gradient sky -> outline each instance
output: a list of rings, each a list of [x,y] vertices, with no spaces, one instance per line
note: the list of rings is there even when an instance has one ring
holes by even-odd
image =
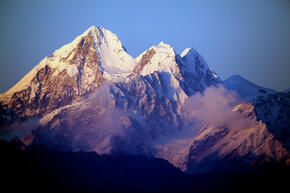
[[[0,0],[0,7],[0,60],[0,93],[8,90],[46,56],[51,55],[53,51],[70,42],[78,35],[82,34],[90,25],[102,26],[117,34],[129,53],[135,57],[153,45],[163,41],[172,45],[178,54],[187,47],[193,47],[201,53],[211,68],[224,80],[233,74],[238,74],[259,85],[279,90],[290,89],[290,0],[221,0],[217,1],[209,0],[183,0],[175,1],[139,0],[129,1],[121,0],[111,1],[107,0],[99,1],[72,1],[48,0],[44,1],[32,0],[19,1],[9,0]]]

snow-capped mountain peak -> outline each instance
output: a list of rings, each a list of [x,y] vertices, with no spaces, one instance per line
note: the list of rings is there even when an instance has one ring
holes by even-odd
[[[151,74],[156,71],[174,72],[172,71],[179,66],[176,64],[175,57],[176,55],[174,50],[172,46],[162,41],[157,45],[155,45],[150,48],[139,55],[136,59],[137,62],[139,67],[138,68],[140,74],[145,76],[146,75]],[[135,72],[137,71],[136,69]]]
[[[179,66],[180,71],[182,75],[184,82],[184,87],[187,88],[186,91],[188,95],[192,95],[193,94],[197,91],[201,92],[207,87],[211,85],[216,85],[222,82],[221,81],[221,80],[215,72],[209,68],[209,67],[201,55],[193,48],[186,48],[181,54],[177,56],[176,60]],[[195,84],[198,80],[199,84]]]
[[[81,37],[89,36],[93,37],[93,43],[99,59],[98,64],[100,69],[103,73],[104,78],[110,80],[122,77],[126,77],[133,70],[136,65],[136,61],[125,51],[123,46],[117,35],[106,29],[102,27],[92,26],[82,34]]]
[[[92,26],[71,42],[57,50],[50,56],[46,57],[38,64],[15,85],[8,91],[0,95],[1,105],[8,109],[17,109],[17,116],[21,118],[48,113],[59,107],[70,104],[80,99],[81,97],[94,91],[101,86],[105,80],[116,81],[126,78],[133,70],[137,63],[125,50],[121,42],[115,34],[101,27]],[[9,110],[5,113],[10,114]]]
[[[173,48],[172,45],[168,44],[163,41],[162,41],[157,45],[160,47],[162,47]]]
[[[181,63],[187,65],[184,65],[184,66],[188,72],[190,72],[194,73],[197,69],[198,68],[203,68],[203,70],[206,70],[210,68],[208,66],[201,55],[193,48],[186,48],[180,55],[181,59]]]
[[[121,42],[115,34],[110,31],[100,27],[91,26],[88,31],[94,38],[96,50],[100,59],[99,63],[101,70],[104,74],[104,78],[109,79],[115,79],[121,77],[125,77],[132,72],[137,63],[124,49]]]
[[[56,77],[64,71],[72,78],[82,71],[82,63],[78,60],[85,60],[89,57],[94,60],[94,66],[99,68],[103,75],[102,76],[106,79],[113,80],[126,77],[130,73],[132,72],[137,63],[123,48],[122,43],[114,33],[102,27],[90,26],[85,32],[78,36],[71,42],[54,51],[52,55],[48,57],[46,57],[26,75],[13,87],[5,93],[5,96],[9,96],[14,93],[30,87],[33,79],[41,69],[46,67],[53,69],[53,77]],[[91,71],[87,67],[87,72]],[[92,71],[90,76],[94,76]],[[83,56],[88,54],[90,52],[89,56]]]

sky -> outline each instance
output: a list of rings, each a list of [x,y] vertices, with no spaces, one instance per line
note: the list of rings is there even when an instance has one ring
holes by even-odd
[[[104,27],[117,35],[131,56],[136,57],[147,49],[161,41],[172,45],[177,53],[181,53],[186,47],[193,47],[200,53],[211,68],[224,80],[234,74],[238,74],[259,85],[280,91],[290,88],[290,0],[221,0],[217,1],[207,0],[169,0],[165,1],[151,0],[134,0],[130,1],[122,0],[97,0],[93,1],[85,0],[80,1],[50,0],[0,0],[0,92],[5,92],[17,82],[46,56],[50,56],[53,51],[70,42],[77,36],[81,34],[88,28],[93,25]]]

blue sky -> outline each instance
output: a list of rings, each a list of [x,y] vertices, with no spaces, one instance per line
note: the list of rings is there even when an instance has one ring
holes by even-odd
[[[117,34],[129,53],[135,57],[153,45],[163,41],[172,45],[178,54],[187,47],[193,47],[201,53],[211,68],[224,79],[234,74],[238,74],[259,85],[280,90],[290,88],[290,0],[221,0],[217,1],[209,0],[159,1],[155,0],[115,1],[106,0],[102,1],[91,1],[87,0],[79,1],[54,1],[28,0],[24,1],[0,0],[0,41],[0,92],[4,92],[17,82],[43,58],[52,54],[54,50],[71,41],[92,25],[102,26]]]

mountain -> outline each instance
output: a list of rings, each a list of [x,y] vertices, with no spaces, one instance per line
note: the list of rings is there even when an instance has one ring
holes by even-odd
[[[106,80],[112,80],[121,78],[126,76],[132,71],[136,64],[135,60],[127,54],[117,36],[109,31],[103,28],[92,26],[81,35],[76,38],[70,43],[57,50],[50,56],[45,58],[37,65],[14,86],[5,93],[0,95],[1,107],[1,118],[5,120],[9,120],[11,116],[18,119],[23,119],[48,113],[60,107],[73,103],[89,93],[94,91]]]
[[[44,143],[50,147],[59,149],[76,151],[82,149],[89,151],[95,151],[101,154],[119,150],[134,154],[139,154],[141,153],[149,155],[154,154],[151,145],[147,145],[152,141],[166,135],[178,132],[182,126],[182,105],[189,96],[197,92],[203,92],[207,86],[217,86],[220,80],[208,67],[197,52],[190,52],[182,58],[176,54],[171,46],[162,42],[158,45],[152,47],[143,53],[136,59],[137,65],[129,76],[123,80],[111,81],[106,83],[94,93],[85,100],[69,105],[60,108],[46,115],[40,120],[41,128],[33,131],[24,138],[25,144],[34,143]],[[194,69],[186,73],[185,69],[187,65],[186,59],[194,63],[190,64]],[[60,130],[68,134],[59,136]],[[150,52],[155,52],[149,57]],[[190,80],[188,77],[195,78]],[[77,135],[78,140],[75,139]]]
[[[234,75],[230,77],[223,82],[226,88],[233,90],[234,90],[243,97],[247,98],[268,93],[276,93],[276,91],[271,89],[262,87],[255,84],[238,75]]]
[[[197,92],[202,92],[207,87],[212,85],[216,85],[221,82],[220,78],[209,68],[202,57],[192,48],[187,48],[183,51],[181,55],[176,54],[172,46],[167,44],[161,41],[157,46],[153,46],[144,52],[135,59],[139,63],[134,70],[134,74],[139,74],[144,76],[156,72],[162,72],[163,74],[167,74],[171,77],[170,82],[166,83],[175,89],[182,88],[186,95],[190,96]]]
[[[200,54],[192,48],[186,48],[181,54],[177,54],[171,45],[161,42],[157,45],[152,46],[135,59],[128,54],[115,34],[103,28],[92,26],[70,43],[55,51],[50,57],[46,57],[10,90],[0,95],[0,132],[7,133],[12,131],[19,132],[27,131],[22,139],[26,146],[43,145],[49,148],[64,151],[93,151],[99,154],[113,154],[117,152],[152,157],[162,158],[186,172],[193,173],[211,172],[219,168],[223,170],[240,169],[255,167],[272,162],[285,164],[289,163],[289,152],[282,138],[276,138],[276,134],[271,131],[281,126],[279,120],[271,129],[261,114],[256,112],[259,103],[247,103],[240,101],[234,92],[223,87],[223,82],[219,77],[206,63]],[[257,91],[257,87],[245,81],[238,81],[246,84],[245,91]],[[281,113],[289,111],[289,105],[280,105]],[[286,96],[282,95],[284,103],[290,104]],[[274,109],[270,105],[269,112]]]

